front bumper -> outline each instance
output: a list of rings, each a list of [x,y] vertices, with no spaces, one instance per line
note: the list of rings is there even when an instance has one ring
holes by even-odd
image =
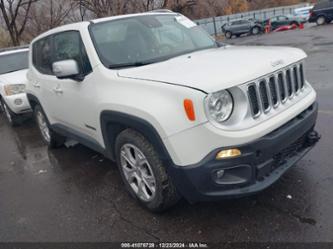
[[[32,111],[31,109],[30,104],[25,93],[20,93],[22,94],[17,94],[9,96],[5,96],[4,99],[5,102],[9,108],[12,112],[19,115],[20,114],[30,113]]]
[[[317,20],[317,15],[313,15],[309,17],[308,22],[311,23],[315,23]]]
[[[276,181],[290,168],[306,154],[318,141],[320,137],[314,130],[319,106],[315,103],[291,121],[271,133],[252,143],[240,146],[232,146],[240,149],[242,153],[241,157],[219,161],[215,159],[218,152],[227,148],[215,150],[199,163],[193,166],[185,167],[181,167],[175,166],[169,167],[168,172],[180,193],[190,202],[219,200],[220,199],[238,197],[249,195],[263,190],[271,185]],[[221,178],[217,177],[217,172],[221,172],[221,169],[223,173]]]

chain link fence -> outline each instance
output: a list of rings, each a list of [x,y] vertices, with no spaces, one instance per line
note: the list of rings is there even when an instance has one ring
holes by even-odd
[[[245,19],[252,19],[265,20],[273,17],[279,15],[289,15],[293,14],[295,9],[309,6],[309,4],[305,3],[296,5],[280,7],[260,10],[240,13],[231,15],[222,16],[203,19],[195,20],[195,22],[207,31],[210,35],[214,35],[216,36],[222,34],[222,30],[221,28],[224,24],[234,20]]]

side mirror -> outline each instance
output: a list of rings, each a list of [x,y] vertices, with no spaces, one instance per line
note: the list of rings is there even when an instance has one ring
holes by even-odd
[[[84,78],[80,73],[79,67],[77,62],[74,60],[62,60],[64,61],[60,61],[53,63],[52,68],[53,66],[53,72],[58,79],[72,79],[78,81],[82,81]]]

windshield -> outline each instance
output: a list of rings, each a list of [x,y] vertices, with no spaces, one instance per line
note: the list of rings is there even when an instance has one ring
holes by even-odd
[[[21,70],[29,68],[28,67],[28,51],[24,51],[26,52],[21,52],[4,55],[0,55],[0,74],[3,74]]]
[[[110,21],[91,25],[90,30],[96,49],[103,64],[109,68],[116,68],[136,66],[140,66],[165,60],[184,54],[200,50],[216,47],[216,42],[204,31],[194,23],[182,15],[149,15],[147,16],[139,16]]]

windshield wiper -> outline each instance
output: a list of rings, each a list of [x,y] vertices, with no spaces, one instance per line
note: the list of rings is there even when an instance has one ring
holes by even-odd
[[[114,69],[130,67],[139,67],[155,63],[153,62],[133,62],[129,63],[125,63],[117,64],[112,64],[107,67],[110,69]]]

